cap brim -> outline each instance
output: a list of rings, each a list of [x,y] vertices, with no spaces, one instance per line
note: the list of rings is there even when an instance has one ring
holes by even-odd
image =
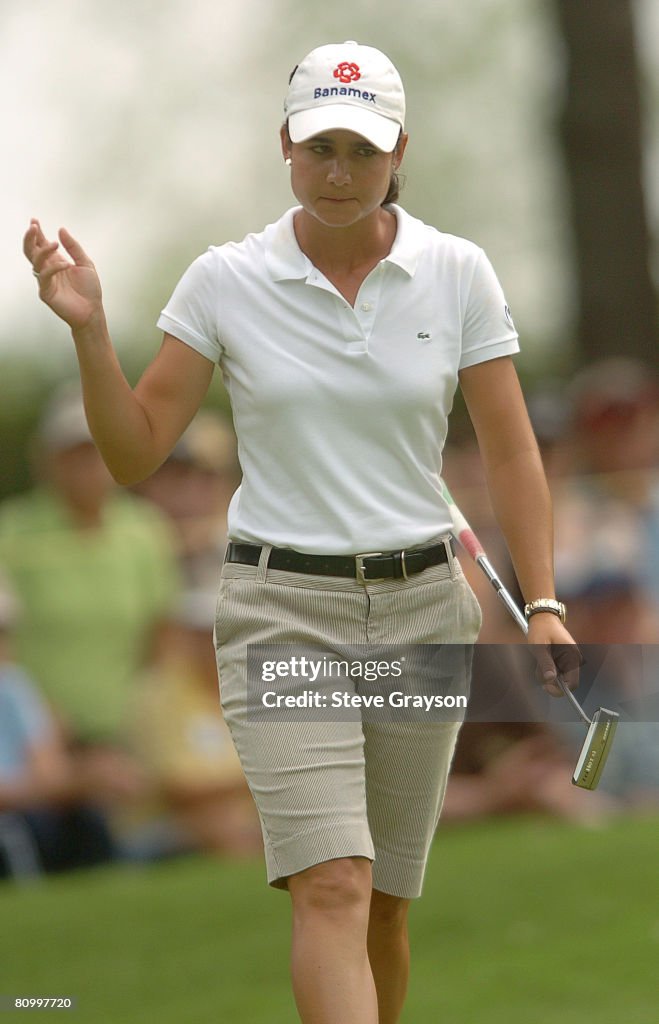
[[[292,143],[302,142],[325,131],[336,130],[347,130],[362,136],[383,152],[392,152],[396,145],[401,129],[400,124],[375,112],[350,104],[328,104],[291,114],[288,119],[288,130]]]
[[[95,444],[83,413],[80,415],[62,416],[57,420],[44,423],[40,435],[41,445],[46,451],[55,452],[73,448],[83,444]]]

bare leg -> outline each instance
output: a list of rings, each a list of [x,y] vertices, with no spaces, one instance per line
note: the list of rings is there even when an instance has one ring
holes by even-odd
[[[409,948],[407,918],[410,900],[395,897],[374,889],[372,893],[368,931],[368,953],[377,991],[379,1015],[378,1024],[394,1024],[398,1021],[406,995],[409,972]]]
[[[293,935],[291,965],[294,993],[302,1024],[378,1024],[377,996],[367,953],[367,937],[371,888],[371,864],[366,858],[342,858],[320,864],[289,877],[288,884],[293,906]]]

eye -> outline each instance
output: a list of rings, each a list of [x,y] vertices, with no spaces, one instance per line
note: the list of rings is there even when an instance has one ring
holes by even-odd
[[[309,147],[310,151],[320,155],[325,155],[330,149],[330,145],[323,143],[315,143]]]
[[[369,146],[360,146],[357,150],[358,155],[365,157],[371,157],[375,155],[377,151],[373,147]]]

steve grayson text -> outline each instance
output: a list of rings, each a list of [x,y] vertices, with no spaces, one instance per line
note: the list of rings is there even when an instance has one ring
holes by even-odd
[[[406,694],[400,691],[391,691],[386,696],[382,694],[357,694],[353,692],[339,691],[324,693],[309,689],[297,694],[283,694],[272,691],[265,692],[261,698],[263,706],[267,708],[363,708],[412,708],[429,710],[443,708],[467,708],[467,696]]]

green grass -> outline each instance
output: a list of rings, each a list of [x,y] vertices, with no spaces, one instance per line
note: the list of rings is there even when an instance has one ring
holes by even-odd
[[[424,896],[412,909],[413,972],[404,1024],[604,1024],[652,1024],[657,1018],[656,980],[659,955],[657,820],[620,822],[594,831],[533,819],[440,830],[429,866]],[[191,858],[148,869],[112,869],[56,878],[29,886],[3,885],[0,889],[0,995],[76,995],[79,1008],[64,1019],[103,1024],[207,1024],[288,1024],[297,1020],[288,982],[289,897],[266,888],[261,865],[236,865]]]

